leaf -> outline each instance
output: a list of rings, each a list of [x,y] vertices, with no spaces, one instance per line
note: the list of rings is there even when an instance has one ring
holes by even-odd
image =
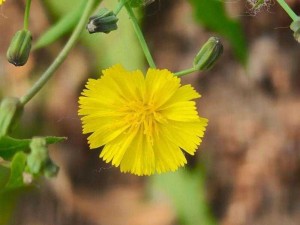
[[[87,2],[86,0],[82,0],[78,6],[75,10],[71,11],[61,18],[56,24],[52,26],[45,32],[43,34],[37,41],[33,46],[33,50],[39,49],[49,45],[53,43],[57,40],[71,31],[77,24],[80,19],[82,12],[84,9]]]
[[[22,152],[19,152],[15,154],[11,163],[11,171],[9,179],[5,187],[5,190],[15,189],[24,186],[23,177],[23,173],[25,169],[27,156],[26,153]]]
[[[82,0],[78,3],[74,3],[73,1],[59,0],[53,1],[55,0],[47,1],[43,2],[48,8],[52,8],[52,11],[56,11],[54,13],[62,16],[60,20],[46,31],[42,35],[36,42],[33,47],[33,50],[39,49],[47,46],[53,43],[65,35],[71,32],[75,28],[79,21],[87,3],[87,0]],[[102,0],[97,0],[94,7],[96,7]],[[73,8],[74,5],[76,5],[74,10]]]
[[[190,0],[190,2],[193,7],[195,17],[196,21],[200,23],[204,26],[220,34],[228,39],[233,49],[236,56],[240,61],[241,63],[245,65],[247,60],[247,48],[245,36],[242,29],[241,24],[236,20],[229,18],[226,12],[224,5],[225,1],[215,0]]]
[[[215,219],[211,216],[205,197],[204,180],[204,176],[199,172],[191,174],[189,171],[182,169],[174,173],[163,174],[152,178],[152,190],[155,192],[159,192],[159,194],[163,194],[167,195],[170,199],[174,206],[176,210],[181,223],[180,224],[188,225],[203,224],[208,225],[212,225],[216,224]]]
[[[0,137],[0,157],[1,157],[6,160],[10,159],[14,154],[20,151],[25,151],[25,152],[29,150],[29,146],[31,142],[32,139],[17,139],[7,136],[4,136]],[[67,138],[61,137],[46,137],[46,142],[49,146],[49,144],[53,144],[64,140]]]

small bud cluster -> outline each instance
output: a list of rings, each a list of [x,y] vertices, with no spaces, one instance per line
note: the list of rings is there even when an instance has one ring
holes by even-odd
[[[300,17],[298,17],[298,19],[292,22],[290,26],[290,29],[294,32],[293,36],[294,35],[295,40],[299,42],[300,44]]]
[[[251,13],[255,14],[259,12],[260,10],[264,8],[269,9],[270,5],[274,4],[272,0],[247,0],[248,4],[250,5],[250,9]]]

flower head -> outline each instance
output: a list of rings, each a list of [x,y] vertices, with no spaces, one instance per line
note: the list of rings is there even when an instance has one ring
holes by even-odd
[[[121,172],[129,172],[138,175],[150,175],[156,172],[159,173],[175,170],[187,163],[185,156],[183,152],[193,155],[201,142],[207,123],[207,119],[199,117],[196,108],[194,99],[201,97],[190,85],[181,86],[180,79],[176,77],[168,70],[149,69],[145,77],[140,70],[131,72],[127,71],[119,64],[103,71],[103,76],[99,79],[89,79],[84,90],[79,100],[79,115],[82,116],[83,133],[92,133],[88,138],[88,142],[91,149],[97,148],[104,145],[100,156],[107,163],[111,162],[115,166],[120,166]]]
[[[2,5],[5,1],[6,0],[0,0],[0,5]]]

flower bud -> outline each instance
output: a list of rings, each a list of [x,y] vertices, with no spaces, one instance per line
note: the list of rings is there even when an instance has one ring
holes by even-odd
[[[89,18],[89,21],[86,27],[89,33],[94,33],[98,32],[109,33],[109,32],[117,29],[117,23],[118,19],[114,13],[114,12],[111,11],[105,8],[101,9],[100,10],[96,15]]]
[[[40,137],[36,137],[31,140],[30,147],[31,151],[28,157],[27,158],[27,165],[28,169],[31,174],[38,174],[42,173],[46,176],[48,177],[52,177],[56,175],[58,171],[58,167],[54,164],[50,158],[48,153],[47,144],[45,138]]]
[[[217,60],[222,53],[223,51],[223,46],[219,38],[215,37],[210,37],[207,42],[203,45],[199,52],[196,56],[193,64],[195,69],[202,71],[210,69]]]
[[[16,66],[21,66],[25,65],[29,57],[29,55],[31,48],[32,37],[30,31],[26,30],[19,30],[14,36],[7,51],[7,58],[9,62]]]
[[[17,98],[8,97],[4,99],[3,99],[0,104],[0,137],[5,135],[10,131],[12,127],[15,123],[21,113],[23,108]]]
[[[298,19],[291,23],[290,28],[293,32],[294,30],[294,37],[296,40],[296,41],[300,43],[300,16]]]

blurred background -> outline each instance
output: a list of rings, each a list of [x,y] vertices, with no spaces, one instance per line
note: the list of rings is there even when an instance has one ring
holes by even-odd
[[[50,146],[50,153],[53,160],[60,168],[58,176],[50,180],[42,179],[30,188],[3,196],[0,200],[0,224],[27,225],[245,225],[295,225],[300,223],[300,47],[289,28],[291,20],[275,2],[267,1],[268,5],[259,11],[253,11],[245,0],[222,1],[212,0],[158,0],[139,10],[139,18],[148,43],[158,67],[176,72],[190,67],[202,44],[211,36],[220,36],[224,45],[224,53],[213,69],[207,72],[192,74],[183,78],[183,83],[191,83],[203,97],[197,102],[200,115],[209,119],[209,125],[203,141],[195,157],[188,157],[188,165],[177,172],[148,177],[140,177],[120,173],[118,169],[104,163],[98,157],[100,150],[88,150],[86,136],[81,134],[81,125],[77,113],[77,99],[88,77],[98,77],[102,69],[121,62],[128,70],[139,69],[146,71],[147,66],[125,11],[121,13],[117,31],[107,34],[83,34],[79,42],[55,75],[42,91],[26,105],[24,114],[14,136],[24,138],[40,135],[66,136],[68,141]],[[5,56],[11,37],[23,25],[24,0],[8,0],[0,8],[0,96],[22,96],[31,85],[54,59],[68,38],[68,34],[53,44],[33,52],[26,66],[17,68],[7,62]],[[30,25],[34,40],[38,39],[50,26],[76,7],[78,1],[58,0],[32,1]],[[300,14],[300,2],[296,0],[287,1],[296,13]],[[118,1],[104,0],[101,6],[113,9]]]

